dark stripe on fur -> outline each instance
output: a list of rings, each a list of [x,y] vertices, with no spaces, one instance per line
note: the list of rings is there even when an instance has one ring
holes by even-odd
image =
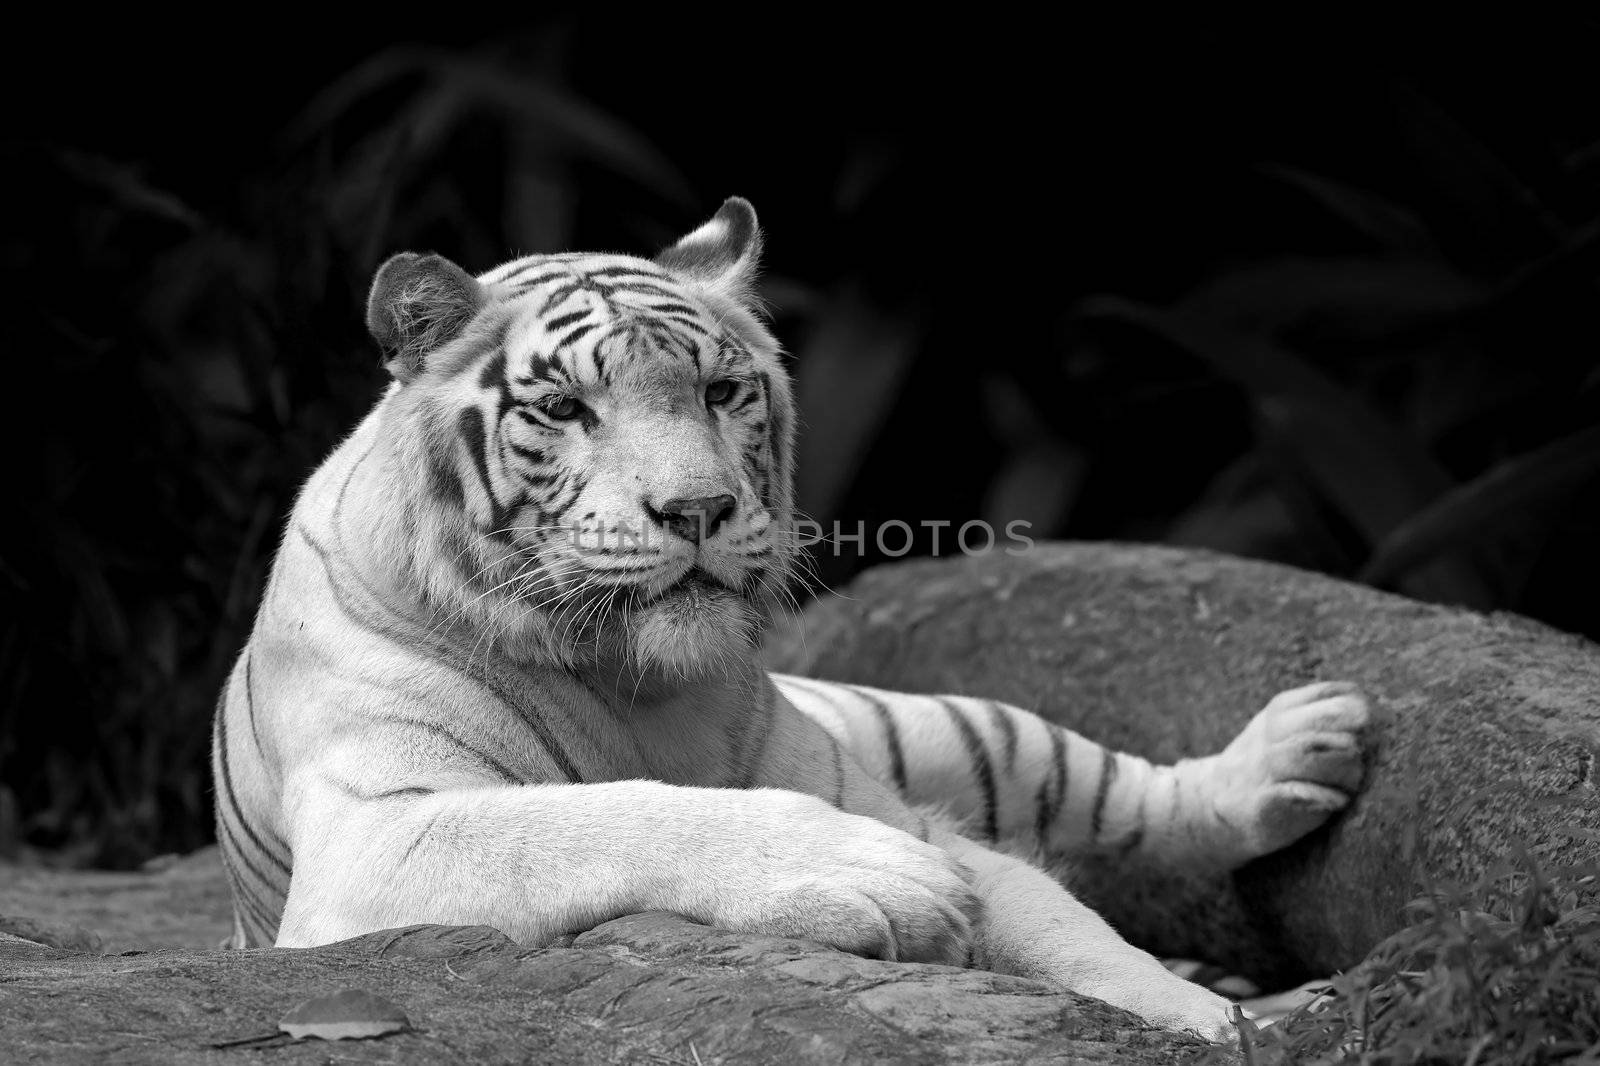
[[[669,300],[682,300],[682,294],[680,290],[675,290],[662,285],[647,281],[640,281],[612,287],[613,293],[623,293],[636,296],[649,296]]]
[[[519,295],[538,287],[571,276],[564,270],[558,270],[527,277],[520,277],[514,276],[504,280],[498,284],[513,286]]]
[[[1101,774],[1097,788],[1091,816],[1091,839],[1095,842],[1099,841],[1101,832],[1104,807],[1113,781],[1118,771],[1114,753],[1106,749],[1103,753]]]
[[[521,779],[504,764],[485,751],[471,744],[443,726],[426,720],[390,715],[377,719],[388,723],[421,729],[459,748],[509,784],[521,784]]]
[[[583,319],[591,313],[590,309],[586,308],[556,316],[541,323],[547,336],[553,335],[560,330]]]
[[[503,346],[489,359],[485,361],[479,376],[479,388],[499,390],[504,383],[507,361],[507,356]]]
[[[989,701],[988,707],[992,723],[1001,736],[1003,757],[1007,773],[1014,773],[1019,740],[1017,728],[1010,711],[1003,705],[995,701]]]
[[[868,705],[883,731],[890,765],[890,772],[897,790],[903,795],[908,794],[908,782],[904,754],[898,727],[888,706],[881,700],[866,691],[852,686],[850,690]]]
[[[490,509],[490,516],[486,534],[493,536],[507,525],[511,508],[503,504],[495,493],[488,465],[484,417],[478,406],[470,405],[463,408],[458,417],[458,431],[472,458],[475,471]]]
[[[261,839],[244,815],[238,804],[235,792],[232,785],[226,722],[225,700],[219,700],[215,713],[215,729],[217,740],[217,761],[220,772],[221,798],[226,803],[226,808],[253,845],[281,872],[286,880],[290,875],[290,865],[276,855]]]
[[[445,811],[441,809],[433,814],[428,821],[419,831],[402,856],[400,861],[402,865],[407,862],[417,848],[443,815]]]
[[[1047,840],[1051,829],[1065,801],[1067,786],[1067,770],[1064,731],[1050,725],[1049,732],[1051,744],[1051,775],[1041,782],[1036,799],[1037,810],[1035,827],[1036,835],[1041,843]]]
[[[239,875],[231,857],[227,829],[219,820],[219,849],[234,904],[234,912],[245,935],[245,947],[254,946],[270,947],[275,939],[274,931],[277,925],[271,918],[270,911],[253,892],[247,891],[243,880]],[[253,935],[250,926],[253,922],[259,935]]]
[[[247,716],[258,757],[265,760],[265,755],[254,708],[252,668],[252,645],[247,643],[243,653],[244,663],[244,697]]]
[[[973,770],[981,796],[981,812],[983,829],[988,840],[998,839],[997,811],[998,803],[995,776],[990,758],[981,736],[968,720],[958,705],[941,697],[937,702],[943,707],[958,733],[967,752],[973,763]]]
[[[264,930],[276,930],[276,911],[262,900],[257,890],[264,888],[275,893],[280,899],[288,886],[279,889],[246,855],[225,815],[223,805],[219,801],[216,805],[216,820],[219,848],[234,891],[235,909],[242,917],[255,917],[258,925]],[[222,781],[221,743],[220,737],[213,755],[213,781]],[[239,874],[237,863],[242,863],[253,876],[253,881]]]
[[[583,285],[579,280],[569,278],[566,282],[559,287],[546,294],[537,314],[541,318],[557,308],[572,296],[583,290]]]
[[[699,319],[686,317],[675,313],[656,313],[656,317],[662,321],[674,323],[694,331],[704,337],[708,338],[712,336],[711,330]]]
[[[568,348],[599,327],[599,323],[591,321],[576,326],[554,343],[556,347]],[[602,363],[601,357],[597,351],[594,356],[597,366]]]
[[[824,731],[830,743],[835,781],[834,795],[832,801],[833,807],[844,810],[846,777],[843,751],[839,742],[832,734]]]
[[[652,313],[665,316],[681,316],[698,325],[702,323],[703,311],[678,301],[670,300],[659,304],[651,305],[649,309]]]
[[[658,281],[671,281],[672,277],[665,272],[629,264],[604,268],[586,273],[588,279],[611,283],[626,279],[648,279]]]
[[[444,507],[458,510],[465,508],[465,491],[459,472],[449,461],[430,455],[427,470],[427,489]]]

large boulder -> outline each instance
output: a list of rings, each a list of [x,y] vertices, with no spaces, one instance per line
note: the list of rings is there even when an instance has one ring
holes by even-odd
[[[775,669],[890,688],[990,696],[1017,703],[1104,743],[1162,761],[1218,750],[1278,691],[1318,679],[1349,679],[1364,687],[1379,713],[1364,793],[1346,814],[1296,845],[1225,877],[1200,878],[1098,860],[1077,864],[1073,885],[1132,939],[1161,954],[1208,958],[1278,986],[1351,966],[1403,922],[1402,907],[1425,884],[1464,883],[1524,848],[1554,862],[1600,862],[1600,793],[1594,769],[1600,746],[1600,646],[1518,617],[1425,604],[1299,570],[1197,551],[1107,544],[1057,544],[1019,554],[911,562],[874,569],[850,585],[848,598],[824,599],[769,642],[768,662]]]

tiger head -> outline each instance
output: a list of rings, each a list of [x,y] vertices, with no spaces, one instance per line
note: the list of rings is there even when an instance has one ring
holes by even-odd
[[[522,258],[475,278],[439,255],[400,254],[380,267],[372,287],[366,319],[394,379],[388,403],[400,476],[391,480],[395,499],[376,502],[405,514],[405,568],[428,607],[458,620],[484,639],[523,657],[544,656],[572,665],[590,656],[693,676],[748,653],[776,597],[784,595],[796,551],[792,506],[793,401],[787,374],[751,293],[762,239],[750,204],[734,197],[707,222],[651,261],[620,254],[562,254]]]

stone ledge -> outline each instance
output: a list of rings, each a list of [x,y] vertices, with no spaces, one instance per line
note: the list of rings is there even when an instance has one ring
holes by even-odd
[[[0,1034],[9,1062],[105,1061],[185,1063],[251,1056],[250,1061],[323,1062],[334,1052],[343,1060],[401,1062],[695,1063],[736,1062],[927,1064],[1039,1062],[1173,1064],[1209,1055],[1210,1044],[1150,1029],[1124,1011],[1027,981],[976,971],[874,962],[804,942],[730,934],[657,912],[612,921],[576,938],[570,948],[522,949],[492,928],[424,926],[386,931],[311,950],[163,951],[127,956],[96,956],[0,938]],[[347,987],[360,988],[399,1003],[416,1029],[374,1042],[292,1043],[280,1037],[220,1050],[215,1045],[273,1033],[278,1019],[299,1001]]]

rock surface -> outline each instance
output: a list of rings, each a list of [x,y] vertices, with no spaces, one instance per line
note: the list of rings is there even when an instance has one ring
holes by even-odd
[[[210,847],[185,857],[153,861],[144,872],[116,872],[0,865],[0,931],[68,950],[111,953],[166,948],[211,948],[220,945],[231,931],[231,900],[216,848]]]
[[[523,950],[491,928],[420,926],[304,951],[163,951],[111,957],[75,953],[0,936],[0,1043],[7,1063],[116,1061],[185,1064],[227,1059],[254,1062],[497,1062],[709,1064],[719,1062],[935,1064],[940,1063],[1065,1063],[1168,1064],[1233,1059],[1201,1041],[1150,1030],[1126,1013],[1024,980],[953,968],[876,962],[794,941],[727,934],[659,913],[617,920],[577,937],[570,947]],[[372,1041],[294,1042],[276,1032],[278,1019],[303,999],[355,987],[391,1000],[405,1011],[414,1029]]]
[[[1381,715],[1364,793],[1346,815],[1292,848],[1210,881],[1098,862],[1079,864],[1071,881],[1128,936],[1159,954],[1205,957],[1280,987],[1348,967],[1402,923],[1402,905],[1417,894],[1419,879],[1464,882],[1524,847],[1552,862],[1599,863],[1600,646],[1523,619],[1425,604],[1293,569],[1196,551],[1098,544],[1041,545],[1026,555],[923,561],[876,569],[804,615],[804,637],[792,629],[769,642],[768,661],[775,669],[892,688],[989,696],[1017,703],[1107,744],[1164,761],[1220,749],[1275,692],[1315,680],[1348,679],[1362,684]]]

